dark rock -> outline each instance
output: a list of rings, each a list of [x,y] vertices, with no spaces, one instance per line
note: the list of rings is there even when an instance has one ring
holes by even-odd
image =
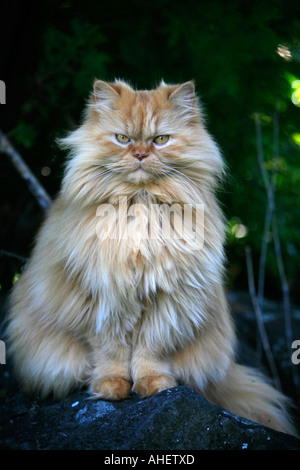
[[[125,401],[119,402],[98,401],[90,400],[85,392],[78,392],[59,402],[33,402],[19,393],[6,401],[2,408],[0,426],[0,449],[26,449],[30,450],[43,449],[76,449],[93,450],[97,449],[114,450],[175,450],[258,449],[275,450],[300,449],[300,440],[270,429],[234,415],[211,404],[200,395],[188,387],[180,386],[159,393],[150,398],[142,399],[135,395]]]

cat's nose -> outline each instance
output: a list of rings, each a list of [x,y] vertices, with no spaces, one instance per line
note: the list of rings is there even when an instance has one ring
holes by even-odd
[[[145,158],[148,157],[148,154],[144,153],[135,153],[134,156],[136,158],[140,161],[141,161]]]

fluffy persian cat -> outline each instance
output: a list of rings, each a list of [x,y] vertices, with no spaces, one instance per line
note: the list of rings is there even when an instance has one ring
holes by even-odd
[[[124,400],[132,391],[143,396],[149,396],[178,384],[186,384],[199,392],[213,403],[236,414],[283,432],[294,433],[286,408],[287,399],[277,391],[256,371],[235,363],[236,338],[224,291],[223,279],[225,227],[222,215],[215,196],[215,190],[224,172],[224,164],[217,146],[205,128],[193,81],[177,85],[162,84],[152,91],[136,91],[122,81],[111,83],[96,80],[81,126],[62,141],[70,153],[61,189],[39,233],[28,265],[13,289],[7,331],[16,372],[25,390],[61,398],[76,387],[87,386],[94,397],[112,400]],[[186,222],[182,223],[185,207],[188,215]]]

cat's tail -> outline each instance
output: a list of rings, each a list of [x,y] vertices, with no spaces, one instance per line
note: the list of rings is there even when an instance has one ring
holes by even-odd
[[[290,415],[288,410],[291,405],[290,400],[268,383],[268,379],[258,371],[246,366],[242,366],[232,362],[224,379],[217,383],[211,384],[204,394],[208,400],[223,408],[228,410],[235,414],[276,430],[299,437],[298,436]]]

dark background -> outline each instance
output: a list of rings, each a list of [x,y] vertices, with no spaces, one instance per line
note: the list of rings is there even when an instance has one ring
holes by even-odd
[[[267,199],[257,157],[254,113],[260,113],[262,125],[265,165],[270,174],[273,167],[273,144],[274,114],[277,109],[279,117],[279,160],[276,193],[276,211],[284,262],[292,300],[300,304],[300,108],[292,102],[293,84],[300,76],[300,3],[293,1],[240,0],[186,1],[153,0],[103,1],[83,0],[27,2],[12,0],[1,4],[0,35],[0,79],[6,82],[6,105],[0,105],[0,129],[4,132],[53,198],[59,189],[65,156],[54,141],[80,123],[82,111],[95,77],[107,80],[123,78],[138,88],[153,88],[162,78],[167,82],[176,83],[194,79],[206,113],[208,128],[219,143],[228,166],[228,180],[218,195],[228,220],[228,287],[232,290],[248,288],[245,254],[245,246],[250,245],[253,255],[255,276],[257,276]],[[36,231],[45,215],[6,155],[0,153],[0,248],[25,257],[29,255]],[[281,284],[270,232],[266,271],[265,296],[276,299],[281,299]],[[2,293],[8,292],[23,263],[2,253],[0,260],[0,287]],[[278,46],[286,46],[285,58],[278,54]]]

